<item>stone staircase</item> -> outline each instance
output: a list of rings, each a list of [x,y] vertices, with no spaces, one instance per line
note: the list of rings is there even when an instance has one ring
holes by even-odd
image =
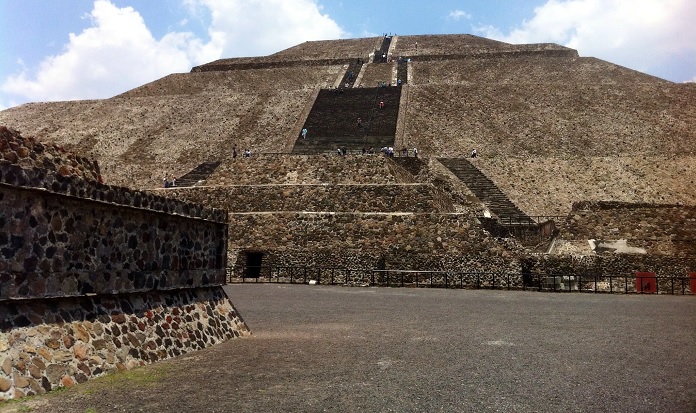
[[[401,80],[401,84],[405,84],[408,83],[408,58],[404,57],[400,57],[397,63],[397,80]]]
[[[195,168],[186,174],[180,177],[176,181],[176,187],[190,187],[195,185],[199,181],[203,181],[207,179],[215,170],[222,162],[217,161],[215,162],[205,162],[199,165]]]
[[[401,87],[382,87],[373,88],[324,89],[320,91],[303,127],[308,130],[307,138],[303,139],[299,134],[292,151],[296,154],[314,154],[334,151],[339,147],[352,151],[359,151],[363,148],[367,149],[371,147],[377,152],[383,146],[393,146],[400,101]],[[379,102],[384,102],[384,108],[379,109]],[[357,118],[362,120],[362,125],[358,127]]]
[[[438,160],[456,176],[473,192],[476,197],[488,207],[490,211],[498,217],[501,223],[505,225],[524,224],[533,224],[536,222],[519,209],[495,184],[470,162],[465,158],[438,158]]]
[[[347,69],[342,79],[339,87],[345,87],[349,88],[353,88],[358,75],[359,74],[364,63],[362,59],[355,59],[357,60],[352,60],[349,64]]]
[[[392,38],[391,36],[384,36],[382,44],[379,50],[375,51],[374,57],[373,59],[373,63],[388,63],[388,53]],[[386,57],[381,57],[384,55]]]

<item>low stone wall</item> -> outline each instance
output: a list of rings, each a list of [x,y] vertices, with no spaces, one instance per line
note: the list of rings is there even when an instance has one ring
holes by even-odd
[[[40,394],[59,387],[68,386],[117,370],[123,370],[201,349],[234,337],[248,334],[248,330],[221,287],[210,287],[163,292],[155,291],[129,294],[1,302],[0,307],[0,400]]]
[[[69,386],[116,369],[125,369],[198,349],[246,333],[247,329],[222,290],[225,280],[227,237],[226,212],[180,201],[99,183],[98,164],[22,137],[13,130],[0,129],[0,264],[0,400],[40,393],[62,386]]]
[[[600,282],[613,284],[613,291],[620,291],[635,292],[635,282],[634,278],[638,272],[653,272],[660,281],[659,291],[669,292],[673,289],[680,293],[683,283],[684,293],[695,292],[690,290],[688,279],[690,272],[696,272],[696,259],[654,255],[626,254],[615,254],[611,255],[587,255],[583,256],[571,255],[543,255],[533,257],[525,261],[524,268],[527,273],[534,276],[549,275],[577,277],[581,276],[588,283],[593,282],[595,276]]]
[[[224,284],[226,226],[224,223],[167,214],[144,208],[127,207],[28,188],[16,187],[0,184],[0,199],[4,213],[0,220],[0,291],[0,300],[31,299],[174,289],[184,286],[211,286]]]
[[[575,203],[567,220],[562,226],[561,237],[570,240],[585,240],[589,239],[606,240],[627,239],[632,246],[644,248],[650,254],[688,256],[696,254],[696,207],[692,206],[650,204],[640,203],[609,202],[583,202]]]
[[[316,155],[257,154],[253,152],[250,158],[239,157],[229,162],[224,163],[205,181],[206,185],[218,185],[222,186],[237,185],[290,184],[389,184],[398,182],[390,170],[391,160],[380,155],[364,156],[338,156],[334,154]],[[241,154],[244,148],[237,147]]]
[[[122,187],[101,184],[97,182],[90,182],[73,175],[52,174],[37,166],[26,168],[0,159],[0,184],[5,184],[6,187],[29,188],[44,190],[48,193],[61,194],[81,199],[88,199],[99,202],[122,205],[126,207],[140,208],[167,214],[174,214],[203,219],[224,222],[226,212],[222,210],[215,210],[195,204],[155,195],[151,193],[136,191]]]

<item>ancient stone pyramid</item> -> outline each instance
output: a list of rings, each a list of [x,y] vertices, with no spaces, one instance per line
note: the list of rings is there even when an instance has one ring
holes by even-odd
[[[575,50],[552,44],[513,45],[470,35],[428,35],[307,42],[268,56],[219,60],[193,68],[190,73],[173,74],[106,100],[32,103],[0,112],[0,123],[98,160],[105,182],[143,189],[159,188],[165,173],[181,176],[204,163],[221,163],[201,184],[208,192],[194,196],[180,188],[170,192],[171,196],[187,197],[240,214],[233,221],[238,224],[285,228],[271,244],[257,238],[231,237],[231,250],[292,250],[302,238],[302,249],[323,249],[322,242],[346,235],[330,230],[317,232],[304,218],[284,216],[303,212],[388,214],[441,214],[419,225],[447,226],[442,214],[458,213],[471,229],[470,239],[487,246],[491,232],[483,231],[479,218],[495,212],[437,159],[456,159],[473,164],[526,216],[567,216],[574,203],[603,201],[692,207],[696,198],[696,138],[696,84],[677,84],[591,57],[580,57]],[[475,244],[449,243],[435,233],[423,235],[425,242],[392,240],[388,227],[419,224],[415,221],[398,224],[383,222],[354,229],[352,244],[372,257],[386,243],[398,246],[389,255],[403,253],[409,246],[425,255],[429,249],[453,254]],[[376,156],[362,156],[362,148],[384,146],[419,151],[420,162],[386,162]],[[309,140],[315,131],[323,131],[308,152],[301,148],[300,131],[310,124]],[[377,106],[384,91],[395,91],[386,104],[395,114],[383,117]],[[356,118],[370,120],[370,131],[357,130]],[[274,223],[258,223],[259,214],[273,212]],[[333,149],[348,147],[349,156],[339,157]],[[327,105],[337,105],[320,116],[316,112]],[[475,147],[480,157],[466,160]],[[322,194],[321,184],[337,189]],[[246,148],[252,152],[251,159],[241,156]],[[365,241],[371,237],[382,240],[374,244]]]

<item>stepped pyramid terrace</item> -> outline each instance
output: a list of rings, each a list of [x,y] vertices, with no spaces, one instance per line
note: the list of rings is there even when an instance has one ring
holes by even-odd
[[[519,288],[531,274],[598,275],[652,274],[661,277],[688,277],[696,268],[696,83],[677,84],[591,57],[580,56],[576,50],[553,44],[509,44],[466,34],[398,36],[306,42],[268,56],[222,59],[195,67],[188,73],[175,73],[108,99],[26,104],[0,112],[0,124],[29,137],[97,161],[103,182],[228,212],[227,268],[295,266],[375,270],[448,271],[513,274],[507,283]],[[163,188],[164,177],[177,176],[176,185]],[[13,150],[3,150],[4,162],[13,162]],[[393,147],[393,156],[385,156],[381,149]]]

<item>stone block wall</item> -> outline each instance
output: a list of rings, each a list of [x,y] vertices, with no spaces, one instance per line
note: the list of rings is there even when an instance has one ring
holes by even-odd
[[[127,189],[100,184],[97,164],[23,137],[14,131],[0,127],[0,209],[0,396],[0,400],[24,396],[74,384],[116,369],[128,368],[184,353],[247,333],[246,327],[220,286],[225,282],[227,235],[226,212]]]
[[[237,212],[296,211],[373,212],[453,212],[453,205],[431,184],[395,184],[335,185],[323,184],[289,185],[258,185],[172,188],[155,192],[170,197],[211,207]]]
[[[526,273],[536,276],[543,275],[581,276],[586,285],[583,289],[591,289],[590,284],[596,280],[607,285],[611,284],[611,290],[618,292],[638,292],[635,288],[635,277],[637,272],[653,272],[658,278],[659,292],[672,293],[696,293],[690,290],[688,278],[690,273],[696,271],[696,259],[692,257],[687,258],[659,255],[614,254],[610,255],[542,255],[531,257],[524,266]],[[601,291],[610,292],[609,287],[605,287]]]
[[[263,252],[263,261],[260,268],[251,267],[245,252],[240,252],[234,267],[230,267],[229,279],[236,282],[258,277],[263,281],[272,282],[305,283],[313,280],[320,284],[334,285],[423,286],[453,287],[470,286],[505,288],[523,288],[520,260],[488,253],[464,254],[451,254],[435,251],[428,253],[406,252],[398,246],[390,246],[380,250],[361,251],[357,250],[268,250]]]
[[[354,213],[323,213],[282,212],[273,214],[263,213],[230,213],[230,265],[240,265],[240,257],[249,251],[263,253],[265,262],[288,265],[310,265],[314,262],[321,266],[346,266],[350,268],[379,268],[384,267],[384,259],[388,258],[389,268],[412,269],[427,269],[464,266],[459,262],[466,262],[482,270],[513,266],[521,249],[518,245],[493,238],[485,231],[472,214]],[[271,256],[282,257],[271,261]]]
[[[174,289],[183,287],[220,285],[224,283],[226,225],[223,223],[168,214],[143,208],[125,207],[104,202],[0,184],[0,201],[4,207],[0,222],[0,300],[77,296],[88,294],[113,294],[140,291]]]
[[[571,240],[586,240],[590,239],[605,240],[627,239],[632,246],[644,248],[650,254],[682,256],[696,256],[696,207],[690,206],[650,204],[638,204],[619,202],[580,202],[574,204],[571,212],[562,227],[560,238]]]
[[[205,185],[218,185],[222,186],[235,185],[290,184],[389,184],[401,182],[391,172],[391,160],[380,155],[364,156],[338,156],[334,153],[323,155],[253,154],[251,158],[238,158],[220,165],[206,181]],[[238,146],[240,154],[243,149]]]
[[[667,82],[644,74],[594,59],[562,57],[534,56],[514,59],[484,55],[474,58],[442,61],[412,62],[408,109],[405,113],[405,138],[432,153],[446,153],[450,156],[465,155],[475,147],[486,157],[506,155],[539,157],[554,156],[565,157],[576,153],[585,156],[629,155],[656,156],[667,154],[683,156],[693,152],[693,127],[694,107],[687,102],[694,100],[694,87]]]
[[[220,287],[186,289],[174,291],[152,291],[139,293],[82,297],[4,301],[0,302],[0,400],[39,394],[61,387],[70,386],[113,371],[128,369],[204,348],[248,333],[246,326]]]
[[[647,157],[643,156],[623,157],[608,156],[596,157],[534,157],[530,158],[492,157],[487,156],[476,159],[476,166],[496,183],[499,188],[517,205],[530,215],[545,215],[568,216],[574,202],[609,200],[640,204],[671,204],[694,205],[696,182],[696,156],[663,156]]]

